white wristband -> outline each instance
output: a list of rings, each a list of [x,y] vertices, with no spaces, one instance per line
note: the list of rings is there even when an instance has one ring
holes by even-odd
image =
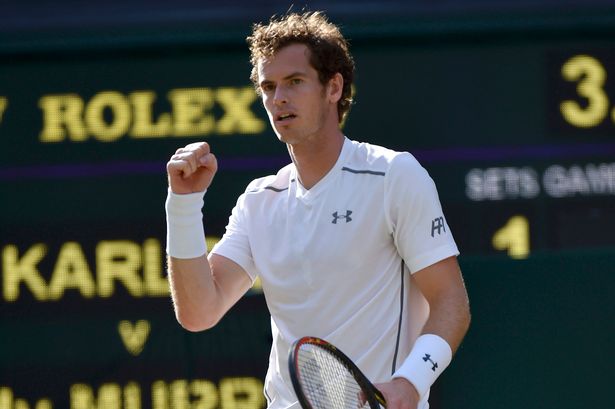
[[[203,197],[206,191],[187,194],[179,194],[173,193],[169,188],[165,206],[167,221],[167,254],[173,257],[182,259],[195,258],[206,254],[207,250],[201,210],[204,202]]]
[[[424,334],[417,339],[409,355],[404,362],[393,375],[394,378],[404,378],[414,385],[419,394],[422,399],[427,393],[432,385],[438,377],[450,363],[452,359],[452,350],[448,343],[442,338],[433,334]]]

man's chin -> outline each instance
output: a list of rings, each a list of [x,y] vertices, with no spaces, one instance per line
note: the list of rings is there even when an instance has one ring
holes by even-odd
[[[280,141],[287,144],[292,143],[293,137],[292,139],[292,135],[291,135],[287,132],[282,133],[277,130],[275,130],[276,135]]]

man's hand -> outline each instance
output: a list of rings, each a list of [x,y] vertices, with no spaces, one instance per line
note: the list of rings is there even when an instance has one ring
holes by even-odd
[[[416,409],[419,401],[419,396],[414,386],[404,378],[396,378],[386,383],[374,384],[377,389],[381,391],[385,398],[387,405],[387,409]]]
[[[204,142],[190,144],[177,150],[167,164],[167,170],[170,189],[177,194],[186,194],[204,191],[209,187],[217,170],[217,161],[215,156],[211,153],[209,144]]]

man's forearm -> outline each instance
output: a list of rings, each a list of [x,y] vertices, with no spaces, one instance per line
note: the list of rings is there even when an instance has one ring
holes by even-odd
[[[177,319],[183,327],[191,331],[200,331],[212,327],[219,319],[216,309],[216,301],[217,293],[207,258],[203,256],[190,259],[180,259],[168,256],[168,275],[174,308]]]
[[[469,327],[471,318],[468,299],[465,291],[456,291],[449,295],[442,295],[436,302],[432,301],[430,304],[430,312],[429,317],[422,330],[422,334],[434,334],[439,336],[446,340],[454,354],[460,345]]]

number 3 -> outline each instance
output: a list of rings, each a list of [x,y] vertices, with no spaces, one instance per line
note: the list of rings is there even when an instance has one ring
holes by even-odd
[[[575,101],[569,100],[563,101],[560,105],[560,111],[567,122],[578,127],[587,128],[599,125],[604,120],[608,113],[609,102],[608,98],[603,89],[606,78],[606,72],[602,64],[596,59],[587,55],[578,55],[568,60],[562,67],[562,75],[565,80],[570,81],[578,81],[577,89],[577,93],[589,101],[586,107],[581,106]]]
[[[8,99],[5,97],[0,97],[0,124],[2,121],[3,114],[8,104]]]

